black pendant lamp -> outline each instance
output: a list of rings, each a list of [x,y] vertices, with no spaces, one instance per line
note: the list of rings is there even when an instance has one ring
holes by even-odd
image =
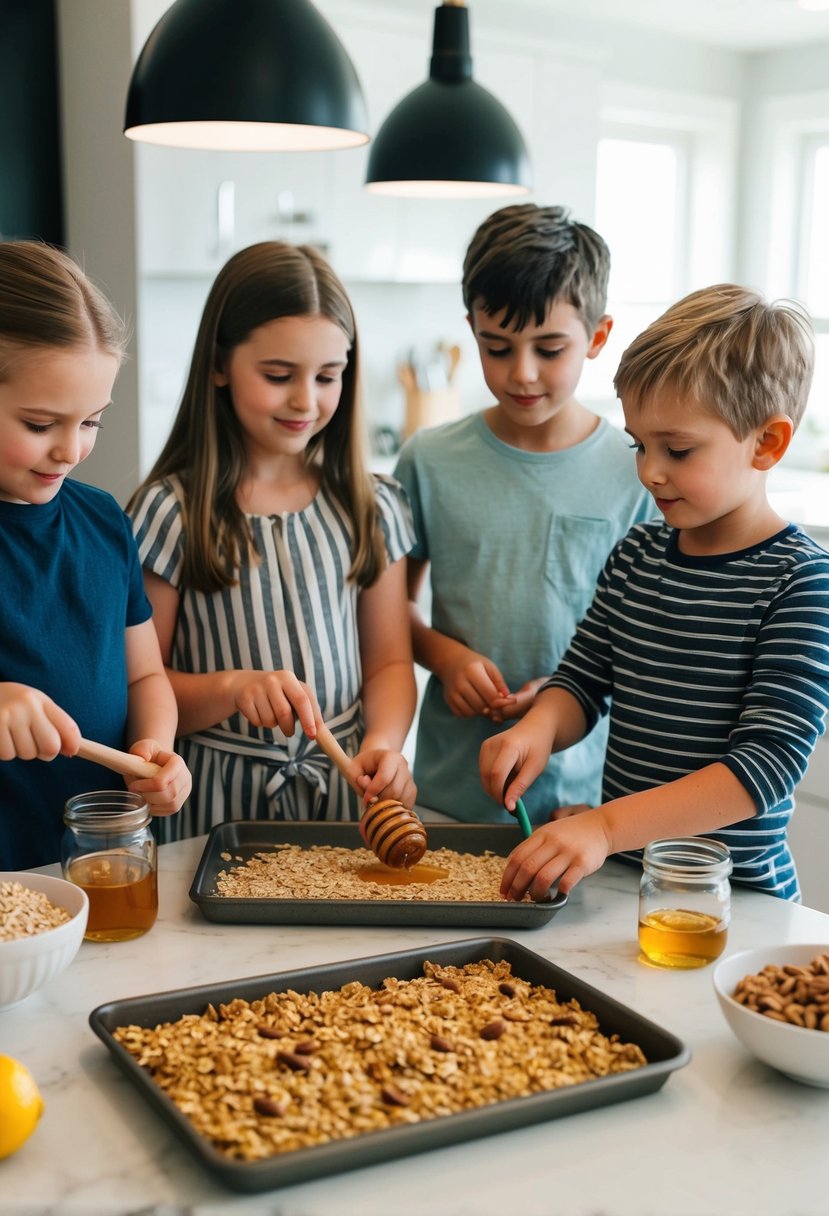
[[[327,21],[309,0],[175,0],[151,33],[135,65],[128,90],[124,132],[130,139],[178,147],[262,151],[350,148],[368,142],[368,121],[362,90],[351,60]]]
[[[436,10],[429,80],[412,91],[391,111],[372,141],[365,184],[369,192],[424,197],[460,198],[517,196],[528,193],[533,188],[528,151],[518,127],[498,99],[472,80],[468,12],[462,0],[446,0]]]

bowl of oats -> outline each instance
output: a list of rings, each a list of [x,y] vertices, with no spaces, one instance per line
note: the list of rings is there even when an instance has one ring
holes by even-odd
[[[88,898],[81,888],[61,878],[27,871],[0,872],[0,1010],[17,1005],[69,966],[77,954],[85,931],[88,914]]]

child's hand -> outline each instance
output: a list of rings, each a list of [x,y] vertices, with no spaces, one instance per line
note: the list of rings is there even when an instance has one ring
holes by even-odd
[[[535,729],[524,719],[519,724],[484,741],[481,747],[479,757],[481,781],[486,792],[510,811],[514,811],[517,797],[521,797],[544,769],[549,759],[551,744],[547,735]]]
[[[286,737],[293,737],[296,719],[307,736],[315,737],[315,722],[320,713],[315,695],[309,686],[299,680],[294,673],[284,670],[258,672],[252,671],[238,671],[239,680],[235,693],[235,706],[254,726],[273,729],[277,726]]]
[[[532,705],[539,690],[546,683],[548,676],[526,682],[516,693],[500,697],[496,697],[491,704],[488,716],[494,723],[499,724],[511,719],[518,719],[524,716]]]
[[[191,775],[182,758],[175,753],[164,750],[154,739],[142,739],[131,746],[130,753],[161,766],[160,770],[154,777],[128,780],[127,787],[130,791],[142,795],[154,816],[166,816],[178,811],[190,793],[192,782]]]
[[[551,887],[557,885],[560,894],[568,894],[582,878],[599,869],[611,851],[610,840],[600,808],[588,808],[583,812],[539,827],[510,854],[502,877],[500,891],[505,899],[520,901],[528,891],[533,900],[545,901]]]
[[[439,673],[446,702],[453,714],[460,718],[482,715],[489,716],[493,703],[499,699],[509,698],[510,694],[503,677],[496,665],[487,658],[463,646],[459,646],[451,662],[445,665]]]
[[[372,748],[360,752],[353,760],[355,774],[360,785],[364,787],[364,798],[367,803],[379,799],[393,799],[403,804],[406,808],[411,809],[416,800],[416,788],[406,760],[399,752],[378,748]]]
[[[0,760],[53,760],[58,754],[73,755],[77,753],[81,737],[80,730],[72,718],[46,695],[37,689],[22,684],[6,682],[0,684]]]

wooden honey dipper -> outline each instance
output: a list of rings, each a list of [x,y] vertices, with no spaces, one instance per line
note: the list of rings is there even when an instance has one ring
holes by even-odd
[[[150,778],[159,772],[161,766],[135,755],[118,750],[103,744],[82,738],[77,754],[81,758],[89,760],[108,768],[125,776],[136,778]]]
[[[421,860],[427,848],[426,831],[419,817],[396,799],[377,800],[363,811],[360,822],[361,833],[369,847],[383,864],[393,868],[409,868]],[[320,747],[362,800],[364,792],[351,775],[349,758],[326,725],[318,722],[316,739]]]

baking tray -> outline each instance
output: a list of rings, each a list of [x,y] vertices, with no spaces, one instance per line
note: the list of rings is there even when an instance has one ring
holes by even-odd
[[[690,1062],[690,1050],[679,1038],[537,954],[509,939],[479,937],[326,965],[119,1000],[98,1007],[90,1014],[89,1023],[122,1069],[209,1171],[234,1191],[256,1192],[310,1180],[589,1110],[658,1091],[672,1072]],[[444,967],[486,960],[510,962],[513,974],[526,981],[555,989],[559,1001],[574,999],[597,1016],[602,1033],[638,1043],[649,1062],[641,1068],[560,1089],[501,1101],[479,1108],[285,1153],[262,1161],[242,1162],[226,1157],[198,1132],[137,1062],[112,1036],[115,1028],[130,1024],[149,1028],[188,1014],[202,1014],[208,1003],[226,1003],[235,998],[251,1001],[289,988],[300,993],[337,989],[354,980],[378,989],[387,976],[405,980],[421,977],[426,960]]]
[[[546,903],[499,901],[447,901],[359,899],[247,899],[226,897],[216,894],[218,873],[233,864],[221,858],[222,852],[247,859],[278,844],[291,844],[306,848],[319,845],[352,848],[366,848],[356,823],[289,823],[270,821],[230,821],[215,826],[209,834],[188,895],[208,920],[235,923],[389,925],[408,924],[422,926],[529,929],[543,926],[567,903],[567,895],[557,894]],[[479,855],[489,850],[505,857],[523,839],[518,825],[471,825],[426,823],[429,849],[445,848]]]

